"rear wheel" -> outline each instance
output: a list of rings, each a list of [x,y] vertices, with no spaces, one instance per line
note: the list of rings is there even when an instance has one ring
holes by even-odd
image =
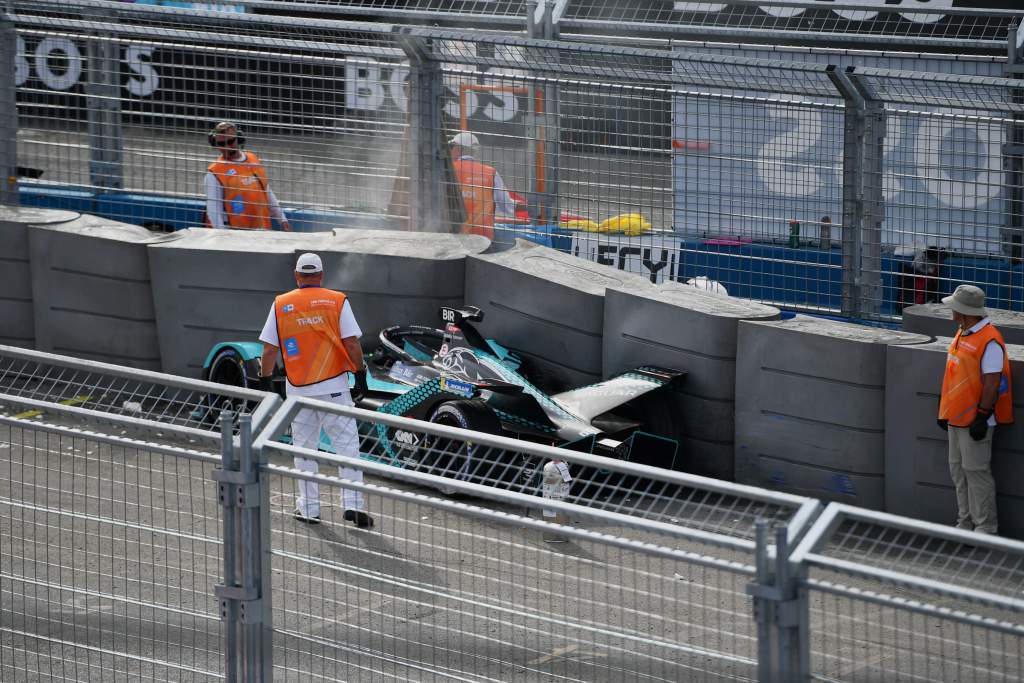
[[[457,480],[486,484],[493,484],[501,480],[503,469],[499,461],[503,451],[473,443],[469,440],[453,439],[427,434],[420,442],[417,457],[417,470]],[[500,434],[502,430],[500,422],[495,414],[482,400],[455,400],[441,403],[430,414],[429,421],[435,424],[491,434]],[[452,487],[438,486],[439,490],[447,494],[453,493]]]

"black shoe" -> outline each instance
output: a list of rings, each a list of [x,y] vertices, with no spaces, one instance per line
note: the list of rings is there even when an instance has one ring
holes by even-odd
[[[350,509],[344,511],[344,519],[355,524],[357,528],[364,529],[372,528],[374,524],[373,518],[364,511]]]
[[[309,517],[303,514],[299,511],[294,511],[294,518],[298,521],[308,524],[312,525],[316,525],[321,523],[321,516]]]

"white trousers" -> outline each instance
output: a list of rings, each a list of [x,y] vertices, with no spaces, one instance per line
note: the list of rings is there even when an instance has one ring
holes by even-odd
[[[359,442],[356,421],[352,418],[303,408],[292,422],[292,439],[296,446],[315,450],[319,447],[321,430],[325,433],[335,454],[356,458],[359,454]],[[319,487],[317,483],[299,479],[297,483],[298,495],[295,508],[303,515],[309,517],[320,517],[320,506]],[[366,510],[366,505],[362,492],[343,488],[341,492],[341,504],[343,509]],[[351,407],[353,402],[347,391],[338,396],[316,396],[310,398]],[[339,466],[339,474],[342,479],[358,482],[363,482],[362,470]],[[318,471],[318,461],[297,457],[293,460],[297,469],[313,473]]]

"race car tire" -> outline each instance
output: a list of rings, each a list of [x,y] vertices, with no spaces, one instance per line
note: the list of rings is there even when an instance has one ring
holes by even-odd
[[[208,381],[229,386],[241,388],[253,388],[258,381],[253,372],[253,366],[244,359],[237,349],[230,347],[225,347],[218,352],[210,362],[206,377]],[[228,407],[236,412],[244,406],[245,402],[241,399],[231,399],[215,394],[209,394],[207,400],[211,417],[215,418],[222,408]]]
[[[499,455],[503,451],[461,440],[429,435],[421,441],[417,470],[463,481],[485,484],[493,484],[499,479],[500,468],[495,461],[494,455]],[[428,419],[431,423],[490,434],[502,434],[501,422],[486,403],[480,400],[464,399],[443,402],[433,409]],[[437,487],[442,493],[449,494],[454,492],[453,488],[441,485]]]

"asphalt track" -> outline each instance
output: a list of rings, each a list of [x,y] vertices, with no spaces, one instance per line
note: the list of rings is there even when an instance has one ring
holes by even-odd
[[[400,172],[402,136],[368,132],[251,139],[246,146],[264,161],[272,188],[283,206],[387,214],[393,199],[392,192]],[[560,208],[598,221],[629,211],[642,211],[658,230],[672,227],[672,157],[624,149],[615,154],[590,151],[562,151],[560,163]],[[197,198],[205,196],[204,179],[207,165],[217,156],[201,134],[190,135],[162,129],[125,126],[123,136],[125,189]],[[33,121],[32,127],[22,126],[18,130],[19,164],[44,170],[42,180],[77,185],[90,185],[88,139],[84,132],[69,129],[65,120],[58,129],[50,129],[49,121]],[[529,188],[530,169],[525,147],[512,138],[508,147],[482,149],[482,160],[495,165],[510,190],[525,194]],[[404,216],[408,209],[400,208],[396,211]]]
[[[457,504],[510,514],[503,520],[483,519],[468,509],[444,510],[422,498],[411,502],[374,494],[369,501],[378,526],[371,532],[357,530],[341,519],[336,490],[322,492],[324,524],[312,528],[291,519],[294,483],[275,474],[271,488],[276,680],[423,681],[718,681],[755,679],[756,640],[745,576],[587,541],[547,544],[517,510],[478,499],[455,499]],[[212,590],[222,577],[220,512],[208,463],[156,455],[144,449],[111,447],[86,439],[47,437],[33,430],[0,426],[0,681],[70,680],[93,681],[130,680],[202,681],[222,678],[222,628]],[[878,608],[870,603],[816,593],[810,597],[814,670],[835,680],[1014,681],[1023,671],[1020,641],[942,619]],[[749,559],[701,544],[672,542],[675,548],[747,564]],[[884,592],[957,610],[976,608],[887,586]],[[651,543],[665,540],[631,530],[585,524],[588,529]],[[435,492],[372,479],[368,482],[433,497]],[[869,591],[880,586],[847,577],[826,577]]]

